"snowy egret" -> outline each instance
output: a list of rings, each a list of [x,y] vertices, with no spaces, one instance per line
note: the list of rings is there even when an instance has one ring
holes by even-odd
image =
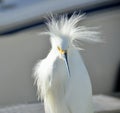
[[[100,40],[97,37],[98,33],[84,26],[78,26],[78,23],[83,19],[83,15],[77,14],[74,13],[69,19],[68,17],[63,15],[58,18],[60,19],[55,19],[57,18],[53,17],[47,22],[48,31],[42,33],[50,36],[51,48],[51,50],[46,58],[37,63],[36,67],[35,65],[35,70],[34,75],[37,86],[38,97],[41,97],[44,101],[45,112],[48,113],[93,113],[92,98],[92,90],[90,81],[88,73],[81,57],[78,50],[80,48],[78,44],[81,40],[84,41],[96,41]]]

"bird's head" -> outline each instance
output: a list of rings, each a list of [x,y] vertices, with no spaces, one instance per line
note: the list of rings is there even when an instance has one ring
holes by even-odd
[[[61,59],[63,55],[66,54],[69,48],[69,44],[70,44],[69,40],[64,36],[59,37],[61,36],[54,36],[52,37],[51,38],[51,42],[52,48],[56,51],[56,55],[57,53],[58,55]]]
[[[68,16],[64,15],[60,16],[57,16],[57,18],[52,15],[53,16],[49,19],[48,20],[47,25],[48,29],[47,32],[43,32],[42,34],[45,34],[50,35],[51,45],[52,45],[52,49],[54,49],[61,59],[62,58],[64,60],[68,70],[70,76],[69,66],[68,57],[67,59],[69,48],[72,47],[73,47],[77,49],[81,49],[79,45],[79,44],[81,41],[94,42],[99,42],[101,41],[99,37],[98,36],[99,33],[95,31],[93,31],[93,29],[83,26],[78,26],[78,23],[82,20],[84,15],[82,15],[74,13],[69,19]]]

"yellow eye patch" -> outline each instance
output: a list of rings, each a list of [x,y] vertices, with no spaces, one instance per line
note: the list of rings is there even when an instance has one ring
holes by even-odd
[[[64,50],[63,50],[59,47],[57,47],[59,52],[62,54],[64,54],[68,51]]]

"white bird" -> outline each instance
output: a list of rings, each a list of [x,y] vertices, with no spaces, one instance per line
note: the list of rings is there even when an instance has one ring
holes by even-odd
[[[67,16],[60,16],[58,20],[54,17],[53,16],[47,24],[48,30],[49,31],[42,33],[50,35],[51,49],[51,50],[46,58],[37,63],[36,67],[35,65],[35,70],[34,75],[37,86],[38,97],[41,97],[44,101],[45,112],[48,113],[93,113],[92,96],[92,91],[90,79],[87,71],[80,54],[79,53],[78,49],[80,49],[79,45],[78,45],[80,41],[98,41],[99,39],[97,38],[98,32],[93,31],[86,27],[82,26],[78,26],[78,23],[83,19],[83,15],[78,15],[74,13],[69,19]]]

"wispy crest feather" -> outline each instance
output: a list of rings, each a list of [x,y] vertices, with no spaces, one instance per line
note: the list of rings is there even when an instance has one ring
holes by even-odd
[[[67,15],[63,15],[56,18],[56,17],[52,15],[50,19],[49,18],[47,24],[46,22],[48,29],[48,31],[43,33],[44,34],[46,34],[58,36],[66,36],[72,41],[76,39],[79,41],[83,40],[81,41],[94,42],[101,42],[101,40],[99,36],[100,33],[96,31],[93,30],[97,29],[95,27],[91,27],[79,26],[78,25],[79,22],[84,19],[84,14],[80,15],[80,14],[73,13],[73,14],[69,19]]]

